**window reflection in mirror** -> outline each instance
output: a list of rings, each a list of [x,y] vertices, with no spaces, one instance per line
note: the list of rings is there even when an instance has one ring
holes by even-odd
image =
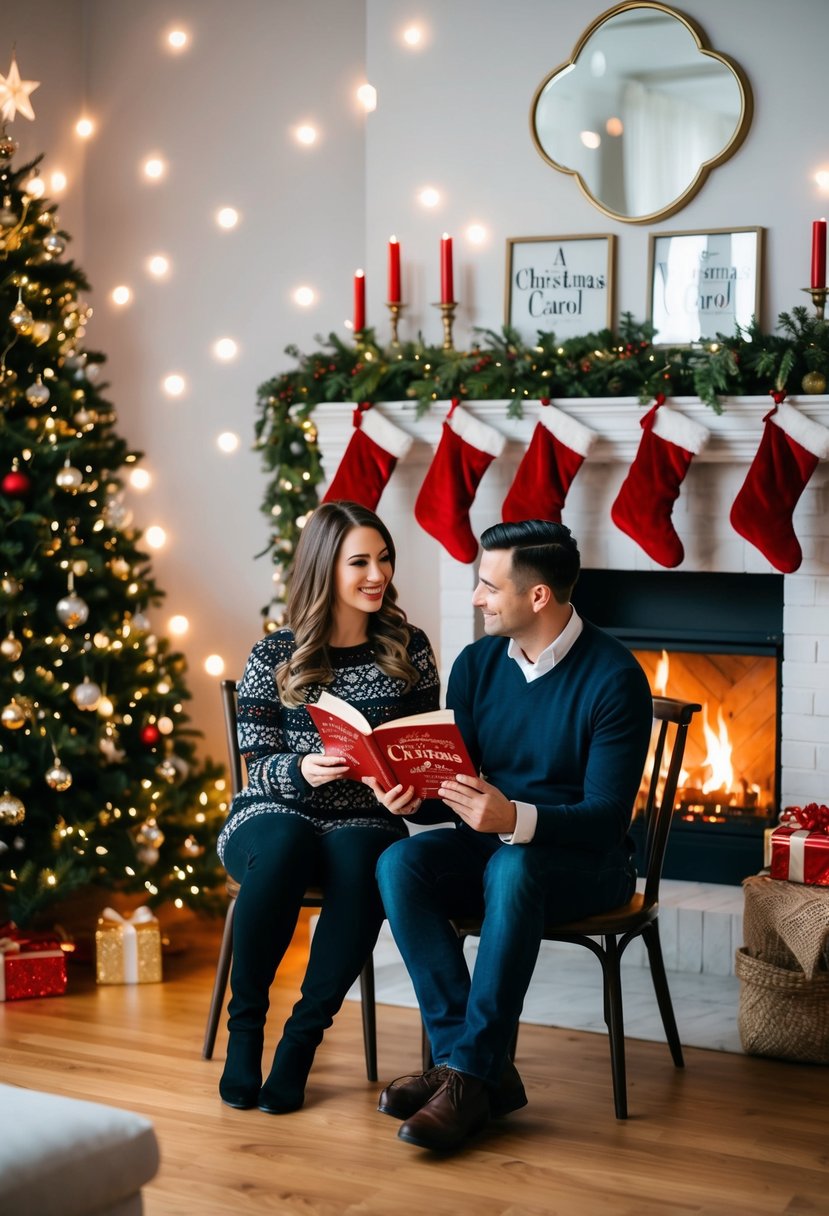
[[[659,4],[636,3],[632,0],[603,14],[583,33],[570,62],[554,70],[538,87],[531,111],[533,137],[542,156],[557,169],[574,174],[585,193],[600,210],[619,219],[640,223],[672,214],[698,190],[708,170],[730,156],[744,139],[751,117],[750,90],[739,69],[724,56],[707,49],[700,31],[685,17]]]

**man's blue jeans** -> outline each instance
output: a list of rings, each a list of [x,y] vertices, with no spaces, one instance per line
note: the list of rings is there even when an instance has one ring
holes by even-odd
[[[435,1060],[496,1086],[502,1071],[536,962],[545,923],[562,923],[608,910],[630,899],[635,887],[635,868],[625,848],[607,854],[537,845],[505,845],[497,835],[477,833],[464,826],[420,833],[392,844],[378,859],[377,878],[392,931],[412,979]],[[482,932],[472,978],[449,916],[482,915]]]

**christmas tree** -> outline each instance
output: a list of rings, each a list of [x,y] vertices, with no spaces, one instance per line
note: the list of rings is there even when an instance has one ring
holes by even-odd
[[[188,698],[185,658],[154,632],[146,612],[163,600],[123,495],[140,458],[115,431],[116,417],[100,375],[104,357],[84,345],[91,310],[81,297],[89,288],[82,272],[63,254],[70,236],[60,228],[56,206],[44,198],[37,160],[16,170],[12,161],[18,146],[1,125],[0,138],[0,914],[25,926],[75,889],[92,884],[145,894],[147,902],[209,907],[221,875],[214,842],[227,806],[222,769],[199,760],[183,704]],[[7,78],[0,75],[0,116],[6,120],[32,109],[14,62]]]

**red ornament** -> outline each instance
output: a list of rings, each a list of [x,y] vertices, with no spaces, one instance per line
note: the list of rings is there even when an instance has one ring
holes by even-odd
[[[140,735],[141,742],[148,747],[153,747],[158,743],[161,737],[160,731],[154,723],[149,723],[141,728]]]
[[[12,470],[4,476],[0,485],[0,490],[6,495],[10,497],[17,497],[22,498],[29,494],[32,488],[32,482],[28,475],[17,470]]]

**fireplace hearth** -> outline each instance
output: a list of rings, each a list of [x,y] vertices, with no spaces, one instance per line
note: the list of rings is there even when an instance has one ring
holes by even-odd
[[[779,759],[783,601],[782,576],[766,575],[592,570],[583,570],[573,598],[580,613],[627,644],[644,669],[654,693],[699,702],[704,711],[696,716],[689,735],[665,866],[666,877],[734,884],[763,867],[763,832],[776,822],[780,795]],[[643,835],[641,823],[635,816],[632,834],[640,849]]]

